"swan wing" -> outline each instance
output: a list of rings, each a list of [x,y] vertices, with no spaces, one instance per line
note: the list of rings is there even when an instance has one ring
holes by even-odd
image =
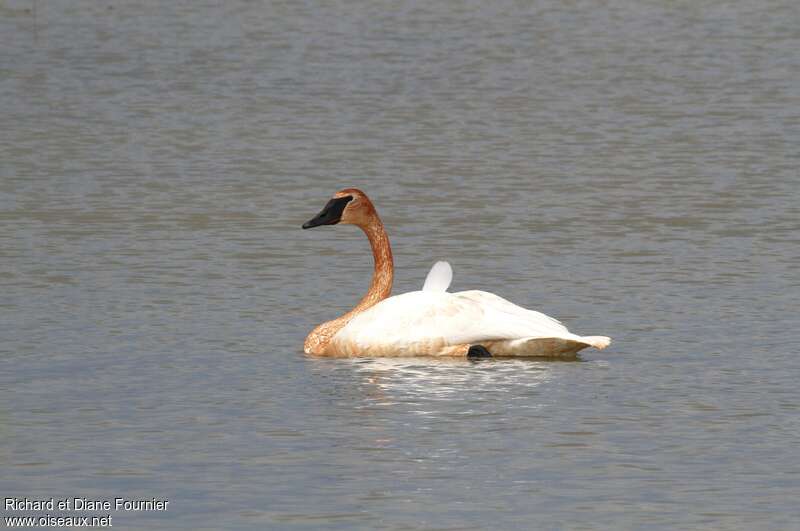
[[[449,263],[445,261],[438,261],[432,267],[425,280],[422,291],[437,292],[446,292],[452,281],[453,275],[452,269]]]
[[[374,348],[405,350],[426,350],[434,346],[472,344],[489,341],[510,340],[525,338],[560,338],[574,340],[580,337],[571,333],[558,321],[543,314],[520,307],[494,294],[480,291],[469,291],[454,293],[422,290],[388,298],[355,317],[336,334],[335,339],[358,349],[367,350]]]
[[[477,290],[454,293],[454,297],[481,310],[480,330],[479,334],[487,340],[502,340],[526,338],[555,337],[570,339],[577,337],[569,332],[567,328],[557,320],[542,313],[521,307],[495,294]]]

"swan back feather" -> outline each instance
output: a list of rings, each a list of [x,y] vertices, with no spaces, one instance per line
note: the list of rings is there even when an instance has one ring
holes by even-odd
[[[453,272],[450,264],[446,261],[438,261],[432,267],[427,276],[423,286],[422,291],[433,292],[446,292],[453,278]]]

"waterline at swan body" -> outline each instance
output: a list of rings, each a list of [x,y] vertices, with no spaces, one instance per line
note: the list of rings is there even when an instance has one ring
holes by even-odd
[[[568,357],[589,346],[606,347],[608,338],[585,338],[572,334],[559,322],[541,313],[527,310],[491,293],[476,290],[453,293],[424,291],[411,292],[387,298],[354,318],[334,336],[329,347],[329,356],[361,356],[466,355],[464,345],[482,345],[494,356]]]
[[[371,244],[375,266],[372,282],[367,293],[353,309],[340,317],[317,326],[306,338],[304,349],[307,354],[340,357],[454,356],[463,357],[479,353],[496,357],[572,357],[586,347],[605,348],[611,340],[603,336],[579,336],[571,333],[558,321],[544,314],[523,308],[491,293],[475,290],[452,293],[447,292],[452,276],[452,270],[447,262],[438,262],[428,275],[423,290],[390,297],[393,275],[393,261],[388,237],[373,205],[364,193],[356,189],[346,189],[337,193],[316,217],[304,224],[303,228],[346,223],[357,225],[365,232]]]

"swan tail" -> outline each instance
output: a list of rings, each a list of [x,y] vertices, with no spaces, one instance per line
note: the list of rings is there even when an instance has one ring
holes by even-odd
[[[583,336],[579,339],[583,342],[599,350],[604,349],[609,346],[611,342],[611,338],[604,336]]]

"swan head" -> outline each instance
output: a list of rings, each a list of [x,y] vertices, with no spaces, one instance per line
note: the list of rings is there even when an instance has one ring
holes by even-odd
[[[349,188],[336,192],[317,215],[302,225],[303,230],[324,225],[334,225],[340,223],[363,226],[376,216],[375,209],[368,197],[360,190],[353,188]]]

